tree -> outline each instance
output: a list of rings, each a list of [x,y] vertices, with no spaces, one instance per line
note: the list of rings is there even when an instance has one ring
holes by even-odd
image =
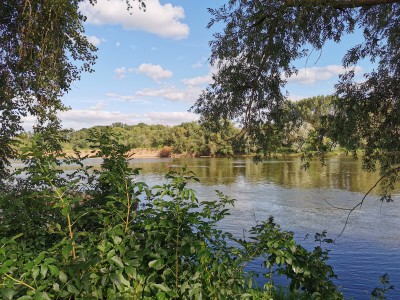
[[[284,90],[287,78],[296,73],[295,60],[305,57],[313,50],[321,50],[327,41],[339,42],[344,35],[355,32],[356,28],[363,32],[363,42],[348,50],[342,61],[344,67],[349,68],[347,72],[340,77],[332,103],[333,109],[323,119],[315,137],[321,143],[325,135],[354,153],[363,144],[365,148],[364,168],[369,171],[376,170],[378,163],[386,191],[392,188],[399,172],[400,156],[400,51],[400,1],[390,0],[294,0],[248,1],[230,0],[228,4],[216,9],[209,9],[212,16],[209,27],[217,23],[225,23],[223,32],[214,34],[214,39],[210,42],[212,53],[209,61],[218,68],[213,81],[201,95],[192,109],[201,114],[204,121],[214,122],[224,119],[230,119],[243,126],[242,135],[246,135],[256,142],[260,153],[267,154],[276,150],[285,134],[300,123],[295,111]],[[374,71],[364,75],[365,82],[354,82],[354,68],[363,58],[375,63],[376,67]],[[386,200],[391,199],[384,193]]]
[[[37,121],[34,129],[38,131],[59,129],[59,121],[56,115],[58,111],[68,109],[61,103],[61,97],[70,90],[72,81],[78,80],[82,71],[91,72],[96,58],[95,53],[96,47],[90,43],[84,33],[84,28],[83,24],[86,18],[79,10],[79,5],[84,0],[5,0],[0,3],[0,136],[0,179],[5,177],[9,158],[13,158],[16,154],[12,146],[14,137],[23,130],[21,123],[21,118],[30,115],[36,117]],[[128,9],[132,9],[131,0],[126,0]],[[144,0],[138,0],[140,7],[144,8]],[[97,0],[90,0],[90,4],[95,4]]]

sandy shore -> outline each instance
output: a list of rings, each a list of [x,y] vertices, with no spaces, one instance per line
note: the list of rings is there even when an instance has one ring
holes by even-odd
[[[151,149],[141,148],[137,148],[130,151],[131,152],[129,153],[134,155],[131,157],[142,158],[149,158],[160,157],[160,153],[161,149]],[[81,156],[86,156],[87,154],[90,158],[94,156],[92,152],[92,150],[86,149],[82,149],[84,150],[80,150]],[[65,150],[66,155],[74,155],[74,151],[70,150]]]

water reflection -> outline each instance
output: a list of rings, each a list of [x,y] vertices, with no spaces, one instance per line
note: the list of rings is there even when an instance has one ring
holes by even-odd
[[[164,174],[171,169],[179,169],[185,166],[199,177],[204,185],[213,185],[222,183],[229,185],[236,184],[238,177],[244,176],[248,182],[254,183],[265,182],[269,181],[280,186],[307,189],[314,188],[347,190],[353,192],[365,192],[369,190],[379,178],[378,174],[368,173],[362,170],[360,161],[355,161],[349,157],[335,157],[326,159],[326,165],[322,166],[320,162],[315,161],[310,164],[310,169],[306,171],[301,170],[302,161],[298,158],[290,158],[286,160],[271,160],[256,164],[250,158],[240,159],[216,158],[192,158],[170,159],[133,159],[132,166],[143,168],[143,174]],[[374,191],[376,195],[380,191]]]

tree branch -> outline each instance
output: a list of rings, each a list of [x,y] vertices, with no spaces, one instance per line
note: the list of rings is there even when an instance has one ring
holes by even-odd
[[[347,226],[350,216],[354,211],[354,210],[363,205],[364,201],[369,194],[370,194],[372,190],[376,188],[377,186],[381,181],[392,173],[396,173],[400,171],[400,167],[396,167],[388,171],[378,179],[375,183],[367,192],[363,197],[360,202],[355,205],[354,207],[350,208],[344,208],[336,207],[331,204],[327,201],[325,200],[330,206],[335,208],[337,209],[348,210],[349,212],[342,230],[338,236],[337,238],[340,238]]]
[[[400,0],[284,0],[288,6],[300,7],[301,6],[311,5],[320,6],[320,5],[333,7],[334,8],[341,9],[348,8],[365,7],[377,5],[386,4],[400,3]]]

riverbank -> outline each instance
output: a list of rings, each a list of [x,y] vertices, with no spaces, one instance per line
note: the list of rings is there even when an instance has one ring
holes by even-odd
[[[184,158],[193,158],[197,157],[204,158],[211,158],[215,157],[224,158],[251,158],[255,156],[255,154],[245,154],[223,155],[203,155],[200,153],[174,153],[172,147],[167,146],[162,148],[135,148],[128,152],[132,158],[157,158],[161,157]],[[301,153],[290,152],[292,153],[278,153],[274,154],[275,157],[284,159],[289,158],[301,157]],[[326,157],[348,156],[349,154],[342,151],[336,150],[326,154]],[[81,156],[87,156],[92,159],[95,155],[91,149],[79,149]],[[71,149],[65,149],[64,152],[69,156],[74,156],[75,152]],[[362,154],[360,151],[360,155]]]
[[[143,158],[151,158],[160,157],[160,153],[161,149],[145,149],[140,148],[136,149],[132,149],[129,153],[132,157]],[[83,156],[89,156],[89,158],[95,157],[93,150],[89,149],[80,149],[79,151],[82,157]],[[66,155],[70,156],[74,156],[75,152],[72,150],[65,150]]]

